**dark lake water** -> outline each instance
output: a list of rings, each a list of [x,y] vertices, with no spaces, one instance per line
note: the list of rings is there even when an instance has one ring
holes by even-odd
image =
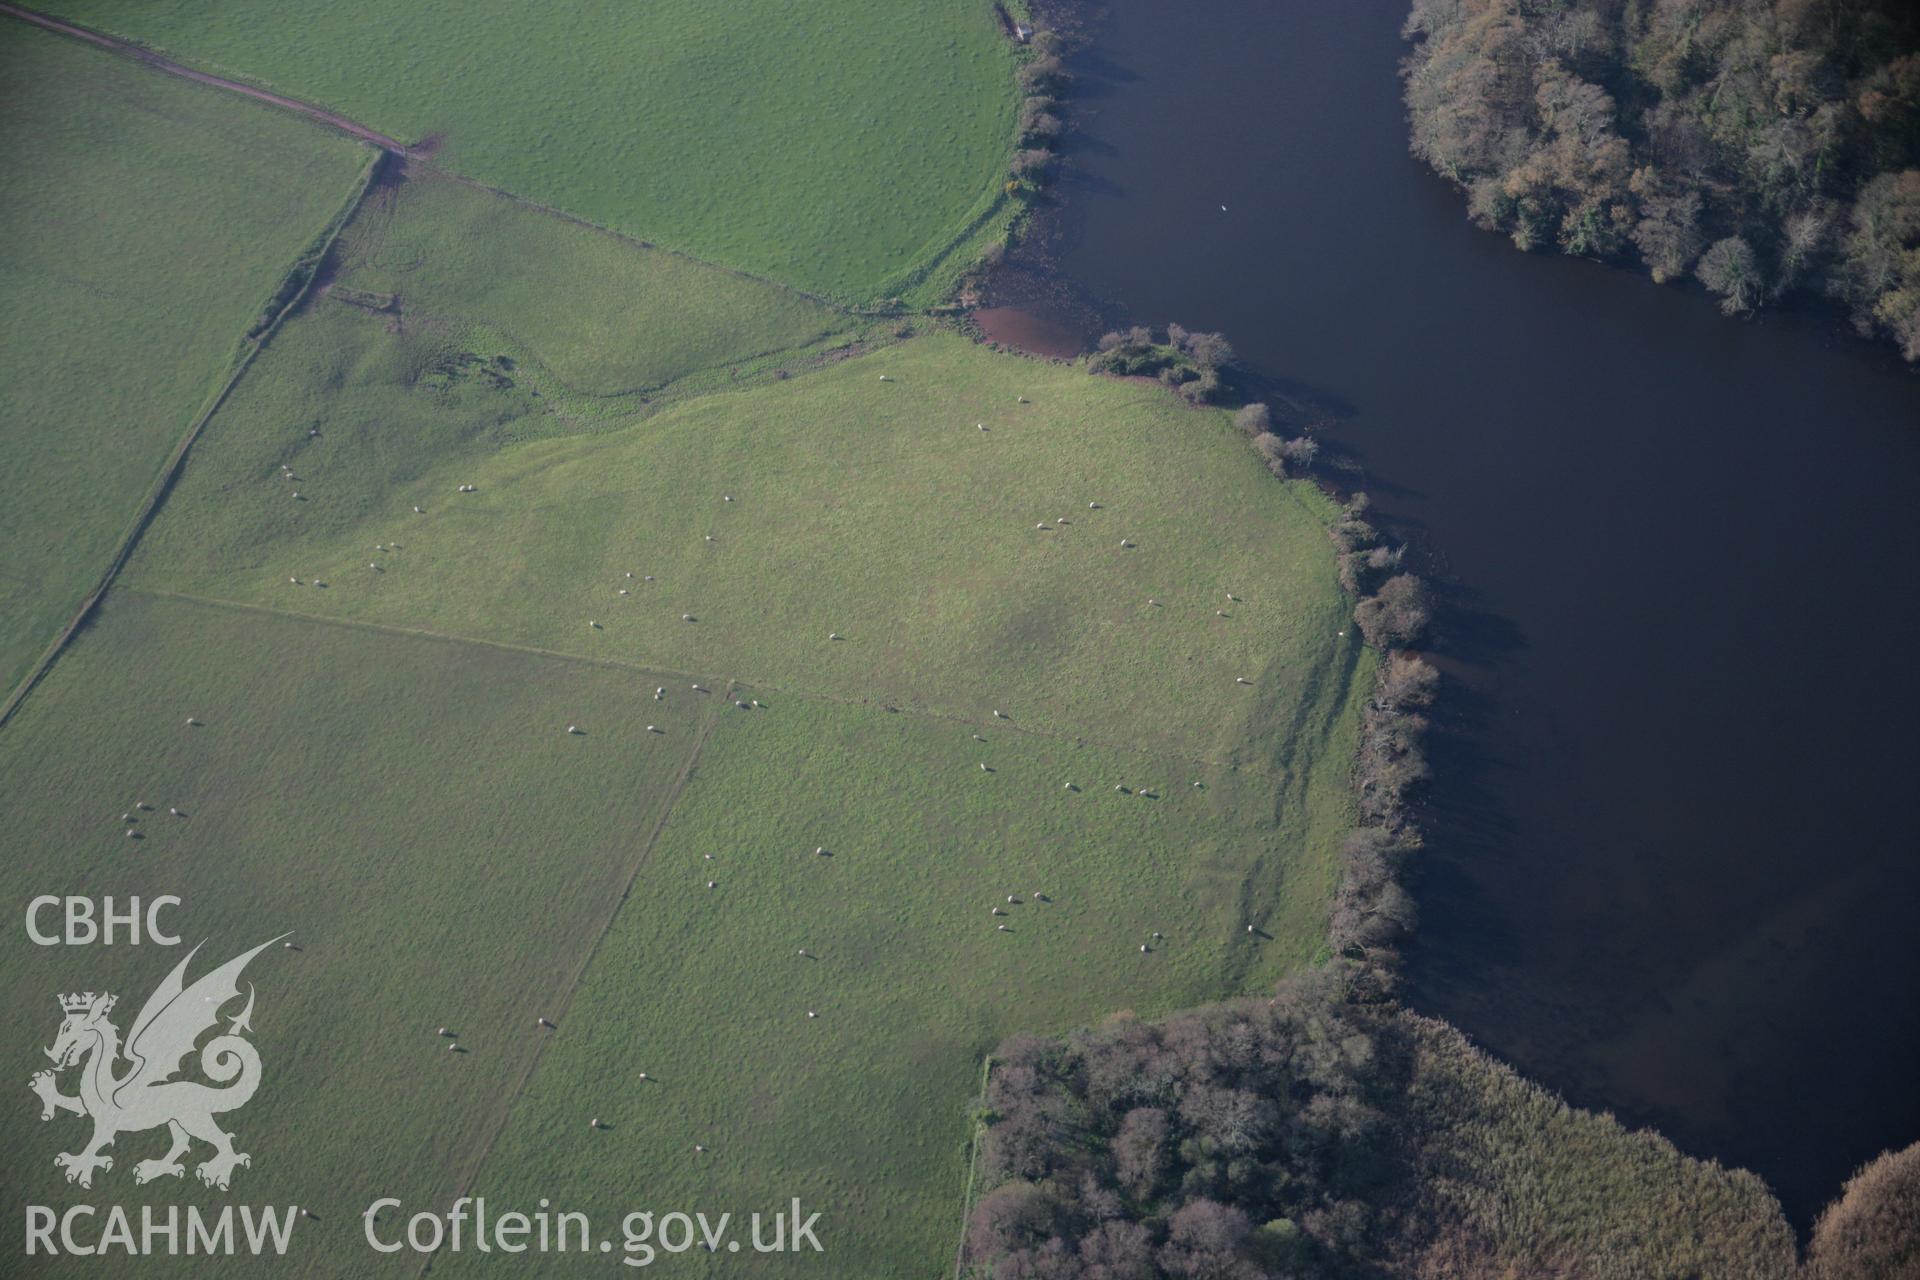
[[[1920,620],[1913,565],[1920,541],[1920,379],[1824,314],[1726,321],[1703,299],[1625,271],[1520,252],[1465,223],[1460,198],[1408,158],[1397,77],[1401,5],[1269,0],[1114,0],[1075,69],[1077,132],[1048,251],[1067,278],[1116,317],[1226,331],[1254,368],[1339,410],[1329,438],[1395,528],[1413,540],[1448,599],[1433,647],[1451,679],[1428,817],[1421,934],[1409,957],[1410,998],[1575,1102],[1660,1128],[1689,1152],[1756,1169],[1803,1228],[1859,1162],[1920,1138],[1920,851],[1914,828],[1920,669],[1905,653]],[[1049,320],[1085,328],[1087,310],[1054,298]],[[1001,292],[1023,301],[1018,270]]]

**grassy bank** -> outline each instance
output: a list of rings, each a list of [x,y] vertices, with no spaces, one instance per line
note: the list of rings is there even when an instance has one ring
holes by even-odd
[[[1275,486],[1220,413],[1188,411],[1155,388],[1087,378],[1077,370],[994,356],[958,338],[928,335],[791,380],[691,401],[623,424],[572,419],[548,398],[471,373],[418,373],[410,340],[350,308],[332,307],[288,327],[210,430],[203,450],[127,572],[141,586],[503,640],[587,656],[613,656],[980,720],[1002,710],[1018,728],[1087,736],[1119,747],[1290,769],[1294,742],[1324,731],[1360,658],[1321,529],[1328,505],[1307,485]]]

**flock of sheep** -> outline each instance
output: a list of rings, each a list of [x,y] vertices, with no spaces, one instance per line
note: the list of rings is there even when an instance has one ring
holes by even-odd
[[[1006,907],[1025,903],[1044,904],[1052,901],[1045,893],[1035,891],[1023,897],[1016,893],[1006,894],[1004,904],[996,903],[989,910],[997,932],[1011,933]],[[1073,525],[1069,518],[1061,515],[1050,521],[1042,520],[1034,524],[1035,532],[1055,533]],[[443,1026],[437,1030],[449,1051],[464,1052],[454,1032]],[[1138,944],[1139,953],[1150,954],[1164,936],[1156,930],[1148,941]],[[1131,789],[1124,784],[1115,784],[1115,792],[1153,797],[1158,793],[1145,789]],[[377,554],[390,554],[399,549],[399,544],[382,542],[373,548]],[[543,1014],[536,1017],[537,1029],[554,1030],[556,1025]],[[568,723],[564,729],[568,736],[585,736],[585,731],[576,723]],[[757,699],[735,701],[740,709],[758,709],[763,704]],[[282,478],[295,484],[299,480],[290,466],[281,466]],[[456,487],[457,494],[477,493],[476,485],[464,482]],[[1118,541],[1122,550],[1135,550],[1139,544],[1124,536]],[[666,686],[656,686],[653,699],[663,702],[667,696]],[[596,1130],[608,1127],[598,1116],[589,1120],[589,1127]],[[595,632],[606,629],[598,619],[588,619],[587,626]],[[624,584],[617,588],[618,597],[630,597],[633,587]],[[839,631],[830,631],[827,638],[833,644],[846,639]],[[990,714],[997,721],[1007,721],[1012,718],[996,708]],[[385,572],[379,560],[368,563],[370,573]],[[1254,682],[1244,676],[1235,676],[1235,684],[1246,687]],[[1097,501],[1088,501],[1087,511],[1101,511],[1104,505]],[[1226,593],[1227,604],[1240,603],[1240,597],[1231,591]],[[816,857],[831,857],[825,846],[815,846]],[[682,612],[682,622],[697,623],[697,615]],[[1163,608],[1159,598],[1148,597],[1147,607]],[[635,572],[624,571],[623,584],[636,581]],[[710,692],[706,687],[695,681],[690,688],[697,693]],[[805,1011],[809,1020],[819,1019],[819,1010],[810,1008]],[[297,574],[288,579],[293,586],[307,585]],[[1074,782],[1065,782],[1064,789],[1075,793],[1081,790]],[[707,890],[718,889],[718,879],[706,879]],[[645,727],[651,735],[665,732],[651,723]],[[1259,936],[1256,926],[1248,923],[1245,928],[1248,935]],[[704,534],[704,541],[708,546],[717,543],[714,534]],[[735,500],[731,494],[721,494],[721,502],[731,505]],[[804,946],[797,952],[801,958],[814,959]],[[984,760],[978,766],[982,773],[994,772]],[[650,573],[637,579],[647,584],[656,581]],[[411,506],[415,515],[426,514],[422,506]],[[297,488],[292,495],[296,501],[306,500]],[[1225,609],[1216,609],[1216,617],[1230,617]],[[312,586],[325,588],[325,580],[314,579]],[[990,431],[982,421],[975,426],[982,433]],[[129,816],[129,836],[134,836],[133,819]],[[892,382],[890,375],[880,374],[881,382]],[[705,1146],[696,1144],[693,1151],[703,1154]],[[975,732],[973,739],[984,743],[986,739]],[[189,717],[188,725],[199,725],[199,720]],[[1194,780],[1190,786],[1201,789],[1202,783]],[[1019,396],[1019,403],[1028,403],[1026,396]],[[641,1072],[638,1078],[648,1080],[647,1073]],[[705,860],[714,860],[711,852]]]

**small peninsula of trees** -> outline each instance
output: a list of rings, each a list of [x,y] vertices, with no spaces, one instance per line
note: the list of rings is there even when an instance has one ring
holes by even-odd
[[[1766,1186],[1753,1174],[1687,1158],[1654,1133],[1628,1131],[1611,1117],[1578,1111],[1481,1053],[1450,1027],[1367,997],[1338,960],[1283,983],[1271,999],[1234,1002],[1147,1022],[1125,1015],[1063,1038],[1017,1037],[999,1050],[984,1100],[980,1172],[985,1188],[968,1216],[963,1274],[996,1280],[1439,1280],[1443,1278],[1691,1276],[1729,1280],[1791,1280],[1799,1271],[1793,1234]],[[1861,1229],[1846,1232],[1880,1260],[1913,1238],[1912,1223],[1895,1220],[1911,1192],[1882,1193],[1876,1178]]]
[[[1467,192],[1469,214],[1477,224],[1507,233],[1519,247],[1642,264],[1658,280],[1697,278],[1730,314],[1746,313],[1794,291],[1824,292],[1846,303],[1860,331],[1889,338],[1909,361],[1920,360],[1920,9],[1897,0],[1415,0],[1405,31],[1416,43],[1404,66],[1412,151]]]
[[[1221,372],[1236,359],[1232,346],[1220,332],[1192,332],[1175,322],[1167,326],[1164,340],[1157,339],[1151,329],[1140,325],[1103,335],[1088,362],[1089,371],[1107,375],[1156,377],[1193,404],[1211,402],[1221,391]]]

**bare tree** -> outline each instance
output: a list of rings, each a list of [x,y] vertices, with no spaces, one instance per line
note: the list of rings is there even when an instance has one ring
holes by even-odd
[[[1272,415],[1269,406],[1263,403],[1251,403],[1244,406],[1235,413],[1233,424],[1249,437],[1258,437],[1272,432]]]
[[[1359,602],[1355,610],[1354,618],[1368,642],[1381,649],[1395,648],[1410,644],[1422,634],[1431,617],[1426,589],[1421,579],[1403,572],[1387,580],[1375,595]]]
[[[1696,267],[1696,275],[1709,290],[1720,296],[1720,309],[1729,316],[1751,312],[1759,300],[1761,292],[1760,270],[1752,248],[1743,237],[1733,236],[1718,241],[1707,250]]]

